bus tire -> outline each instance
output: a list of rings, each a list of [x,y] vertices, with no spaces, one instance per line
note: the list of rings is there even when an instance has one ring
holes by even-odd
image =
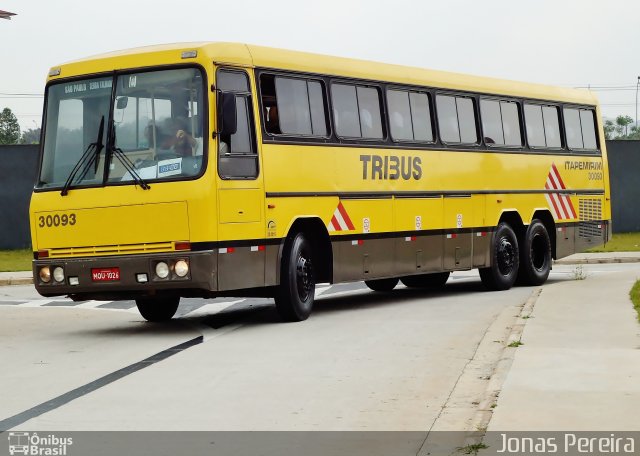
[[[540,220],[534,219],[529,226],[526,231],[523,244],[520,250],[520,264],[518,281],[525,285],[542,285],[547,279],[551,269],[552,262],[551,243],[549,235],[545,226]]]
[[[365,284],[372,290],[378,292],[388,292],[392,291],[399,282],[399,278],[387,278],[385,279],[365,280]]]
[[[519,249],[516,235],[511,227],[506,222],[501,222],[497,228],[493,235],[491,247],[491,265],[486,268],[481,268],[479,271],[482,282],[485,287],[490,290],[506,290],[512,287],[515,282],[518,275],[519,263]]]
[[[450,275],[450,271],[445,272],[407,276],[400,279],[405,286],[411,288],[439,288],[444,286]]]
[[[176,314],[180,299],[179,297],[154,297],[152,298],[139,298],[135,300],[138,309],[143,318],[151,322],[162,322],[170,320]]]
[[[312,259],[312,249],[310,244],[302,233],[297,233],[290,242],[286,243],[282,257],[280,283],[276,291],[275,298],[276,308],[283,321],[302,321],[308,318],[312,310],[315,291],[315,276]]]

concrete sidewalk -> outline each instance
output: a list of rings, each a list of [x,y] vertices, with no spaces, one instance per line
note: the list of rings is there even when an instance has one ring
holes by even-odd
[[[33,284],[33,278],[32,271],[18,271],[14,272],[0,272],[0,286],[15,285],[26,285]]]
[[[488,427],[489,431],[640,431],[640,327],[628,293],[640,274],[640,268],[631,270],[605,274],[587,275],[586,279],[546,284],[536,302],[521,337],[523,345],[515,349],[515,354]]]

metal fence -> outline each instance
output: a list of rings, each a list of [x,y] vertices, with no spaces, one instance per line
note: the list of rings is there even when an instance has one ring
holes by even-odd
[[[12,145],[10,146],[0,146],[0,208],[0,249],[8,249],[27,248],[31,247],[28,216],[29,201],[37,169],[38,145]],[[640,141],[623,141],[615,140],[607,142],[610,173],[613,228],[615,232],[623,232],[640,231],[640,211],[637,206],[640,201]]]
[[[36,177],[39,145],[1,145],[0,150],[0,249],[8,249],[31,248],[31,243],[29,225],[29,217],[28,208],[31,194]]]

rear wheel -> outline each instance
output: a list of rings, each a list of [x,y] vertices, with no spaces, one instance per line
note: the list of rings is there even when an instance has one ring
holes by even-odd
[[[518,274],[519,264],[519,250],[516,236],[512,228],[506,223],[502,222],[498,226],[493,236],[491,248],[491,265],[487,268],[483,268],[479,270],[481,279],[486,288],[490,290],[505,290],[511,288],[515,282]]]
[[[379,292],[388,292],[394,289],[397,284],[398,284],[399,280],[398,278],[388,278],[386,279],[365,280],[365,283],[371,290]]]
[[[179,297],[154,297],[152,298],[140,298],[135,301],[140,314],[147,320],[151,322],[161,322],[170,320],[176,314],[180,299]]]
[[[520,250],[520,263],[518,279],[522,284],[529,285],[540,285],[546,281],[550,273],[552,261],[551,244],[549,235],[545,226],[540,220],[534,219],[529,226],[525,235],[523,244]]]
[[[315,276],[312,259],[312,250],[311,246],[302,233],[297,233],[290,242],[285,245],[282,261],[280,282],[275,295],[276,308],[282,319],[286,321],[301,321],[307,319],[311,312],[313,306],[315,289]]]
[[[407,276],[400,279],[405,286],[412,288],[438,288],[444,286],[450,275],[450,271],[436,273]]]

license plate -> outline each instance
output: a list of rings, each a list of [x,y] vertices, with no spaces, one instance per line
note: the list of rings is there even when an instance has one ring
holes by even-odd
[[[92,275],[92,279],[94,282],[115,281],[120,281],[120,271],[118,267],[114,267],[112,268],[95,268],[91,270]]]

